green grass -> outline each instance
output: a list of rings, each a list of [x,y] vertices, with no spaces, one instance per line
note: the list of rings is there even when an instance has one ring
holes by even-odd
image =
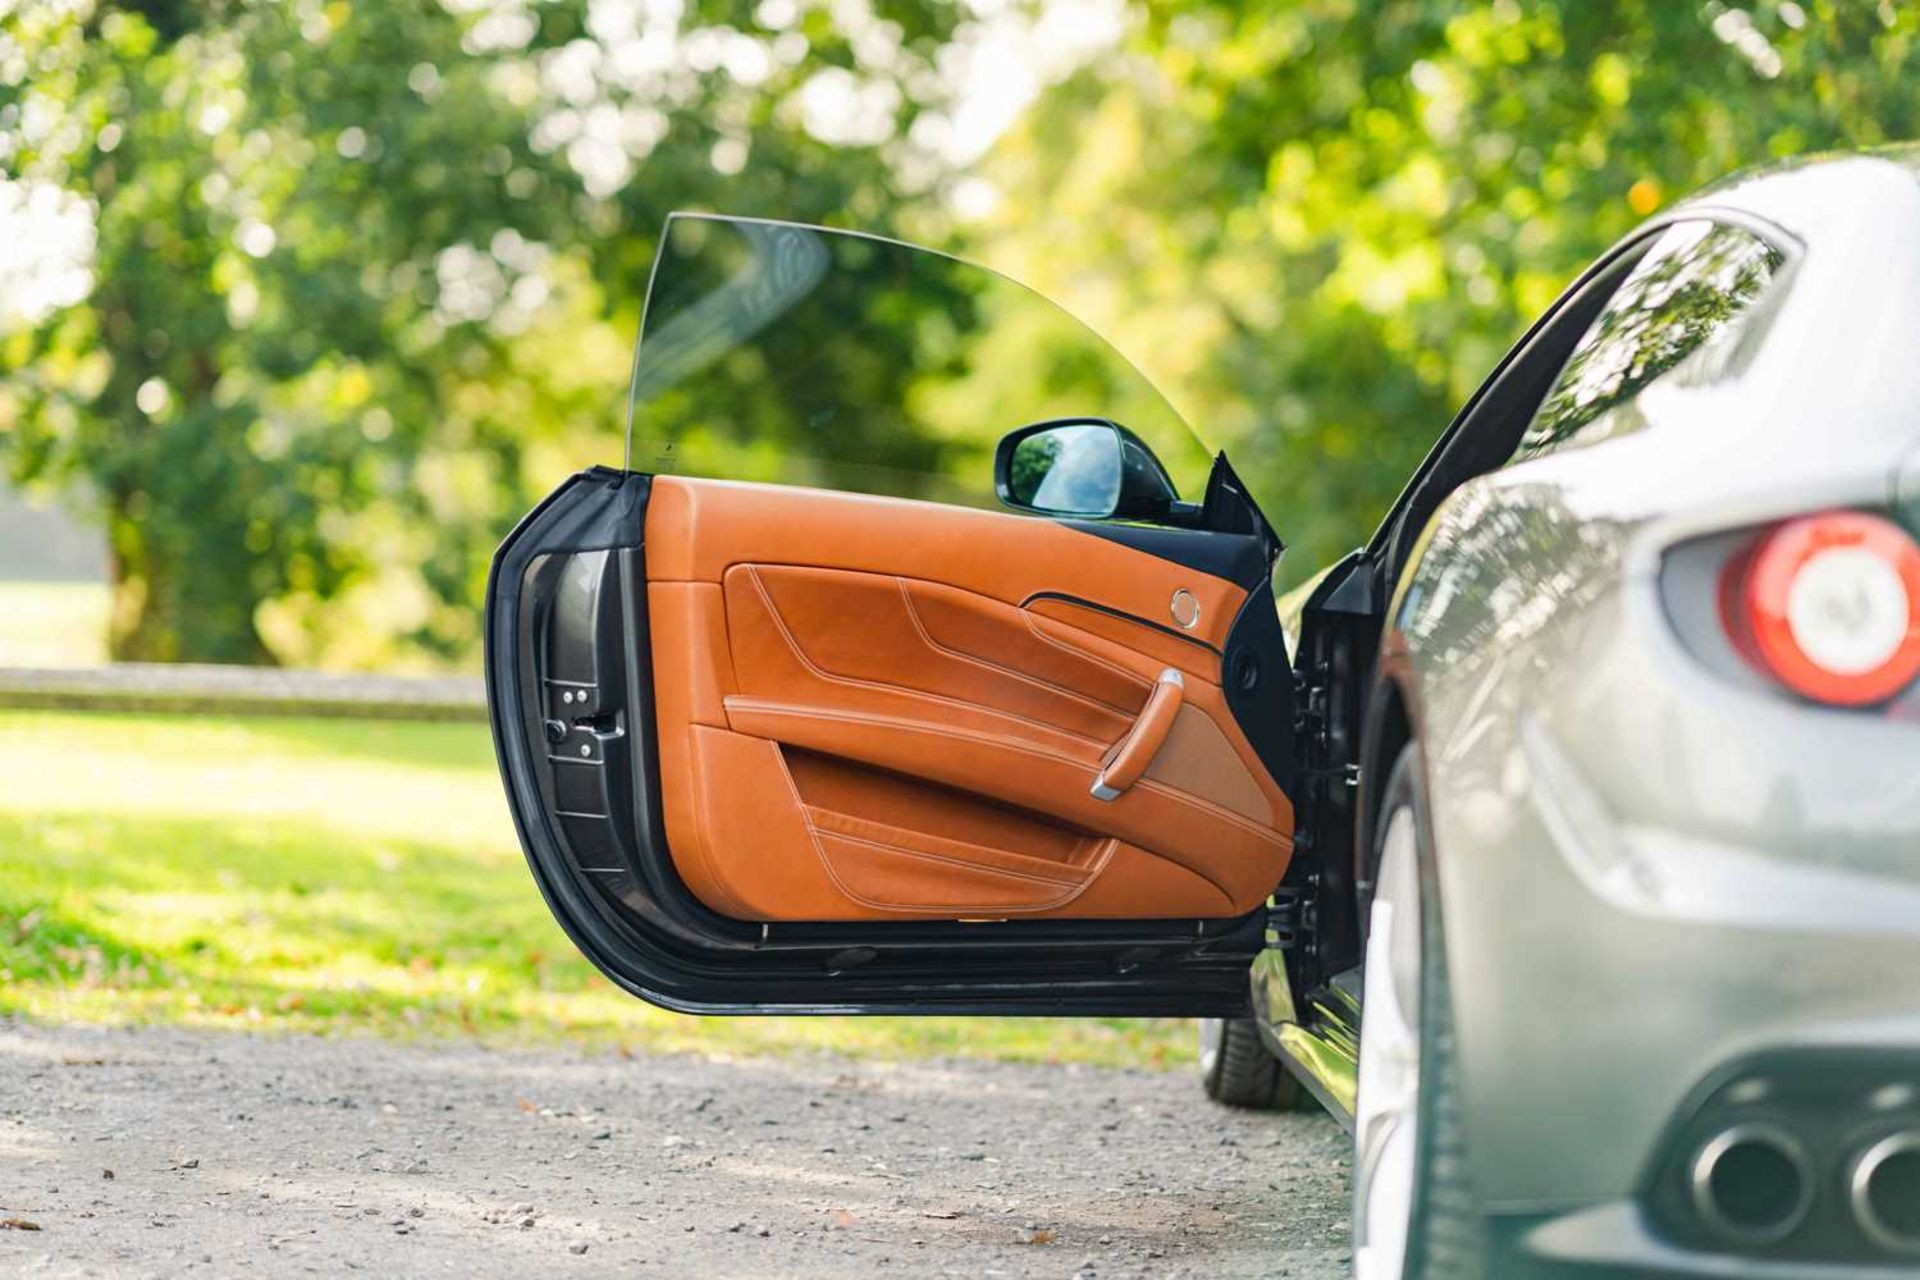
[[[869,1056],[967,1055],[1020,1060],[1162,1065],[1188,1059],[1188,1024],[1154,1020],[770,1018],[705,1020],[658,1011],[622,994],[581,959],[550,919],[524,865],[504,805],[485,728],[474,725],[0,711],[0,1010],[48,1020],[143,1022],[416,1036],[468,1036],[499,1043],[573,1043],[599,1047],[737,1054],[827,1048]]]
[[[92,666],[106,662],[110,597],[106,585],[93,583],[0,581],[0,666],[46,667],[51,666]]]

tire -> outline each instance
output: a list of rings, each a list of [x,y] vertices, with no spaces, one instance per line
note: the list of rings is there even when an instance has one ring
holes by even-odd
[[[1211,1100],[1231,1107],[1251,1109],[1293,1109],[1301,1104],[1305,1089],[1269,1051],[1252,1019],[1202,1019],[1199,1023],[1199,1058],[1203,1088]]]
[[[1368,869],[1375,891],[1368,915],[1366,995],[1362,1011],[1360,1096],[1356,1117],[1354,1232],[1357,1280],[1471,1280],[1486,1273],[1487,1246],[1471,1189],[1464,1117],[1460,1101],[1459,1056],[1441,917],[1433,884],[1434,864],[1422,766],[1412,743],[1398,756],[1384,792]],[[1413,1045],[1413,1079],[1395,1073],[1395,1052],[1404,1053]],[[1381,1113],[1398,1101],[1406,1114],[1391,1122]],[[1417,1027],[1405,1027],[1405,1009],[1418,1009]],[[1368,1016],[1381,1040],[1368,1043]],[[1405,924],[1418,920],[1417,945]],[[1378,1090],[1389,1102],[1371,1099]]]

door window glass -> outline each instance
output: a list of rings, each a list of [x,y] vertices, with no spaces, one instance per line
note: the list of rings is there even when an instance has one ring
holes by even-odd
[[[1068,417],[1112,419],[1136,435],[1163,462],[1181,499],[1198,503],[1204,492],[1211,459],[1172,407],[1137,369],[1090,329],[1040,294],[985,268],[933,251],[867,235],[769,221],[676,213],[662,231],[636,354],[627,463],[635,471],[793,484],[987,507],[997,506],[993,473],[995,446],[1003,435],[1031,422]]]

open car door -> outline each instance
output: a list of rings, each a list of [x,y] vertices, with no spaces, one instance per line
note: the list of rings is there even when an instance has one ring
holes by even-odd
[[[787,224],[675,214],[661,236],[636,356],[626,469],[596,468],[572,477],[521,522],[495,555],[487,598],[487,680],[493,731],[513,815],[540,891],[573,942],[620,986],[658,1005],[697,1012],[931,1012],[1237,1015],[1246,1012],[1249,962],[1264,944],[1266,903],[1292,857],[1293,680],[1269,585],[1279,543],[1221,458],[1209,459],[1165,401],[1112,348],[1037,294],[982,268],[889,240]]]

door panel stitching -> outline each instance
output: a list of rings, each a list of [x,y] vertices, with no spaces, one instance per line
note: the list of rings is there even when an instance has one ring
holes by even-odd
[[[685,731],[688,741],[689,768],[692,775],[690,781],[695,812],[696,854],[706,873],[707,884],[717,887],[736,917],[745,918],[745,904],[731,891],[715,865],[708,848],[707,823],[698,815],[704,798],[708,795],[703,779],[702,753],[694,742],[698,726],[690,724]],[[711,732],[732,732],[732,730],[708,726]],[[777,755],[778,745],[770,744]],[[670,858],[678,855],[669,849]]]
[[[1059,898],[1039,905],[1014,907],[947,904],[908,905],[887,903],[871,899],[851,889],[833,866],[820,841],[820,832],[816,829],[794,782],[784,756],[777,744],[769,741],[768,745],[773,750],[789,794],[800,814],[811,844],[823,871],[838,890],[849,900],[875,910],[898,912],[930,912],[958,914],[976,911],[1034,912],[1053,909],[1070,902],[1092,884],[1097,872],[1080,885]],[[1102,870],[1118,840],[1109,837],[1105,842],[1110,848],[1098,864]],[[896,850],[913,855],[914,851]]]
[[[829,719],[846,723],[875,725],[957,739],[1039,758],[1087,771],[1089,778],[1097,771],[1093,765],[1002,735],[987,735],[890,716],[785,705],[749,698],[731,697],[725,700],[730,710],[735,704],[747,712],[797,719]],[[1147,779],[1136,782],[1131,790],[1145,790],[1199,809],[1228,824],[1290,849],[1292,840],[1269,825],[1263,825],[1217,805],[1206,798]]]
[[[1132,709],[1115,705],[1046,680],[950,647],[935,639],[926,628],[915,604],[906,577],[895,577],[910,619],[923,642],[936,651],[976,666],[1003,674],[1012,678],[1070,699],[1097,710],[1114,712],[1124,717],[1134,714]],[[1099,659],[1087,655],[1083,660],[1091,664],[1100,665]]]
[[[1053,724],[983,704],[906,686],[836,674],[819,667],[801,648],[760,579],[756,565],[743,565],[761,600],[787,648],[810,673],[825,682],[915,697],[1029,726],[1094,746],[1105,746],[1102,741]]]
[[[888,842],[870,840],[815,826],[813,831],[817,839],[828,841],[836,840],[860,845],[988,876],[1025,881],[1055,889],[1073,892],[1084,889],[1104,864],[1105,854],[1091,866],[1085,879],[1064,880],[1031,875],[982,863],[972,862]],[[1116,838],[1108,838],[1101,841],[1102,846],[1114,843]],[[1051,901],[1045,905],[1058,905],[1058,901]]]
[[[1036,615],[1022,606],[1021,613],[1029,630],[1036,638],[1077,659],[1092,662],[1135,685],[1144,691],[1151,691],[1152,681],[1113,662],[1106,658],[1051,636],[1038,626]],[[1059,623],[1073,630],[1078,630],[1068,623]],[[1127,647],[1117,642],[1111,642],[1122,648]]]
[[[868,845],[958,866],[1004,876],[1029,880],[1055,886],[1075,886],[1082,883],[1082,877],[1058,877],[994,866],[990,864],[969,861],[962,856],[917,848],[907,845],[855,835],[821,825],[809,816],[809,822],[821,837]],[[1014,850],[1002,850],[983,845],[983,849],[1012,856],[1031,857]],[[1097,864],[1089,863],[1087,868],[1079,869],[1084,873]],[[843,814],[841,816],[856,818],[859,815]],[[1114,837],[1104,837],[1103,842]]]

